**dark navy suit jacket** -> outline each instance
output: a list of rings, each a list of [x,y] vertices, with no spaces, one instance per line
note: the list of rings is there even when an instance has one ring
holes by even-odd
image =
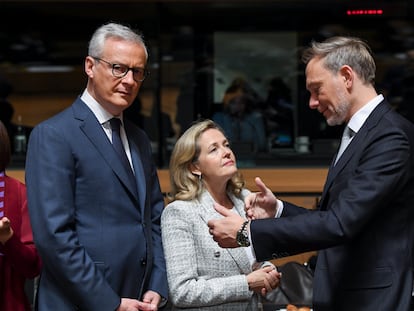
[[[318,210],[307,210],[285,202],[282,218],[253,221],[251,225],[251,233],[254,247],[258,260],[281,257],[312,250],[319,250],[314,279],[314,310],[344,310],[348,311],[409,310],[413,281],[414,177],[414,126],[391,109],[392,108],[384,101],[375,108],[334,167],[330,168]]]
[[[40,278],[37,301],[37,310],[106,310],[114,311],[120,302],[120,297],[140,298],[145,291],[154,290],[166,298],[168,292],[164,257],[160,231],[160,217],[164,204],[155,166],[152,160],[150,143],[145,133],[124,119],[125,128],[129,143],[138,187],[133,186],[113,147],[93,113],[81,99],[77,99],[72,106],[36,127],[30,135],[26,167],[26,179],[29,208],[35,243],[45,265]]]

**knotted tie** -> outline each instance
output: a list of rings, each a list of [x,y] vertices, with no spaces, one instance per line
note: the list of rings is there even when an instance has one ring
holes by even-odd
[[[336,164],[342,154],[343,153],[350,142],[355,133],[354,131],[347,126],[344,130],[341,141],[340,147],[336,157],[335,164]]]
[[[133,175],[133,173],[132,168],[125,151],[121,138],[120,134],[120,130],[121,120],[118,118],[112,118],[111,120],[110,118],[110,123],[112,130],[112,143],[114,148],[118,154],[122,163],[127,171]]]

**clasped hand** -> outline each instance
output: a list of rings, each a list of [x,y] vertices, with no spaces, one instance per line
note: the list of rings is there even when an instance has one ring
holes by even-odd
[[[121,299],[121,303],[117,310],[118,311],[140,311],[138,310],[147,311],[156,311],[158,310],[158,306],[161,300],[161,296],[157,293],[153,291],[147,291],[144,295],[142,301],[140,301],[136,299],[127,298],[123,298]]]
[[[265,296],[269,292],[276,288],[280,284],[281,273],[276,270],[274,266],[267,266],[254,271],[247,275],[247,280],[249,287],[249,289],[263,296]]]

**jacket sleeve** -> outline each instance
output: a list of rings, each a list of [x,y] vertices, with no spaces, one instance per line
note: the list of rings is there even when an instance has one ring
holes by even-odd
[[[8,210],[13,213],[15,221],[11,223],[12,228],[14,232],[13,236],[8,240],[2,248],[2,252],[6,254],[10,259],[10,261],[17,271],[19,271],[25,278],[33,278],[39,275],[41,267],[41,261],[34,244],[31,226],[27,207],[26,190],[25,185],[14,179],[7,177],[6,182],[6,190],[5,194],[6,200],[6,205],[8,205]]]

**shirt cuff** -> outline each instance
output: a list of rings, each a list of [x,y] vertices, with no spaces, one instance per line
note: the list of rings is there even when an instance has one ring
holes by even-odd
[[[276,211],[275,218],[279,218],[281,215],[283,211],[284,205],[282,201],[278,199],[277,200],[276,207]]]

